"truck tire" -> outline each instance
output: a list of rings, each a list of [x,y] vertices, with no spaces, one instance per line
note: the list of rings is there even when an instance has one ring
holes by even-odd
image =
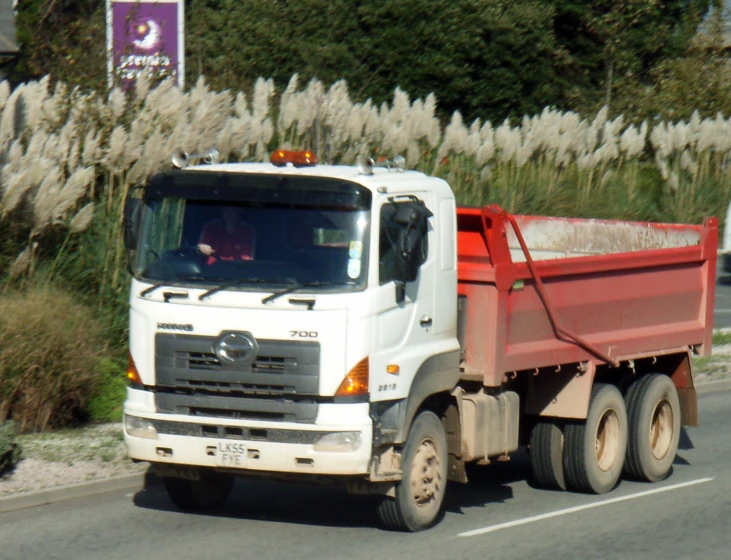
[[[627,456],[625,460],[624,471],[627,476],[633,479],[654,482],[662,480],[668,476],[677,452],[680,434],[680,406],[676,388],[668,376],[660,374],[652,374],[640,378],[631,385],[625,397],[629,426],[629,435]]]
[[[628,433],[628,424],[625,403],[620,391],[613,385],[595,384],[592,391],[586,422],[566,424],[564,431],[564,465],[567,488],[573,491],[600,494],[605,493],[613,489],[619,480],[626,456]]]
[[[563,461],[564,435],[562,429],[557,423],[549,421],[539,421],[533,428],[530,439],[530,462],[535,480],[540,488],[555,490],[566,490]]]
[[[402,454],[402,480],[396,485],[395,498],[385,497],[378,508],[378,515],[382,523],[389,529],[414,532],[428,528],[436,522],[440,513],[447,482],[447,443],[442,423],[436,415],[428,410],[417,415],[411,427]]]
[[[169,477],[165,477],[165,486],[169,497],[178,508],[185,511],[208,511],[217,509],[225,503],[231,492],[234,482],[234,477],[214,472],[202,472],[200,480],[191,480]]]

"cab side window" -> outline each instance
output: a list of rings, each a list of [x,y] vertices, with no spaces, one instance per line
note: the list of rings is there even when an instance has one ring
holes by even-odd
[[[406,225],[402,217],[408,215],[415,204],[424,204],[420,201],[409,200],[402,202],[395,202],[386,204],[381,208],[379,236],[379,284],[382,285],[396,279],[398,275],[398,268],[400,261],[396,256],[400,250],[400,239]],[[417,255],[419,265],[424,263],[428,256],[427,232],[428,228],[427,218],[423,216],[418,219],[416,228],[424,234],[413,252]]]

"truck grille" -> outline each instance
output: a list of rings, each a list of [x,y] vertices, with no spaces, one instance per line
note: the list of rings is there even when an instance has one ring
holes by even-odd
[[[221,365],[220,362],[214,353],[187,352],[187,357],[186,357],[188,369],[220,369]]]
[[[252,371],[266,373],[285,373],[287,366],[291,369],[297,365],[296,360],[292,358],[273,356],[261,356],[256,359],[251,367]],[[187,369],[220,370],[222,366],[221,362],[215,353],[187,352],[182,352],[181,358],[187,361]]]
[[[162,412],[200,416],[305,422],[315,422],[318,403],[306,397],[318,395],[320,347],[318,342],[302,341],[258,340],[258,356],[243,365],[220,360],[213,350],[218,338],[183,334],[158,333],[155,340],[156,392],[157,409]]]

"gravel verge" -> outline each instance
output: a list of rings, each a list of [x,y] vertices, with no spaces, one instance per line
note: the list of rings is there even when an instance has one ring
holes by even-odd
[[[121,423],[112,423],[71,430],[41,434],[32,434],[21,436],[17,439],[23,451],[23,458],[14,471],[0,480],[0,497],[58,487],[78,483],[104,479],[127,474],[144,473],[150,466],[146,463],[134,463],[128,458],[124,444]]]
[[[123,441],[121,422],[50,433],[19,436],[19,442],[23,450],[23,459],[12,472],[0,480],[0,497],[15,495],[91,481],[108,479],[122,475],[141,474],[149,469],[149,463],[134,463],[128,458]],[[731,379],[731,343],[714,347],[714,355],[707,358],[695,357],[693,361],[696,383],[706,383]]]

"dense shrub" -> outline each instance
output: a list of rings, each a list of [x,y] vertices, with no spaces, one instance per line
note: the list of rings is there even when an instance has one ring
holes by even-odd
[[[97,386],[95,394],[90,398],[88,408],[90,420],[101,422],[121,422],[123,403],[126,395],[127,381],[125,368],[114,359],[104,358],[99,363],[96,369],[97,375]]]
[[[25,294],[10,293],[0,297],[0,423],[12,418],[21,432],[38,431],[71,425],[85,418],[90,399],[98,392],[99,379],[95,370],[106,350],[101,328],[88,308],[76,302],[72,296],[54,289],[34,289]]]
[[[21,458],[22,452],[20,445],[16,442],[16,428],[14,422],[8,422],[0,423],[0,478],[12,471]]]

